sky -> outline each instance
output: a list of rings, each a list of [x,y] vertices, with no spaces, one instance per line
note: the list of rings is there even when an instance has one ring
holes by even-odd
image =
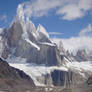
[[[18,6],[21,5],[23,7],[24,15],[30,19],[35,25],[37,28],[38,24],[39,24],[43,25],[52,38],[65,39],[65,43],[68,43],[71,45],[69,46],[72,46],[71,41],[76,42],[77,39],[80,39],[77,42],[79,41],[78,45],[79,44],[81,43],[81,40],[84,36],[87,40],[87,38],[92,38],[92,0],[0,0],[0,28],[4,28],[4,27],[8,28],[11,22],[16,15],[17,9],[18,11]],[[85,41],[84,40],[83,46],[85,45]],[[92,41],[92,40],[90,40],[89,45]],[[87,44],[88,40],[86,43]],[[77,43],[73,43],[75,44]],[[64,44],[66,45],[68,44]],[[72,39],[74,40],[71,40]]]

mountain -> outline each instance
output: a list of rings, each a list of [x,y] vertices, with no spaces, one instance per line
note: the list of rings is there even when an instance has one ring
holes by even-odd
[[[31,63],[41,64],[52,65],[59,65],[61,62],[59,50],[58,50],[56,45],[53,43],[51,41],[48,34],[43,26],[41,25],[38,26],[37,31],[33,23],[27,19],[26,21],[22,20],[21,20],[17,18],[18,19],[15,19],[7,31],[9,31],[6,34],[6,39],[4,40],[4,44],[5,44],[1,57],[2,55],[3,59],[7,59],[7,61],[15,57],[18,58],[20,57],[21,58],[25,59],[26,62]]]
[[[82,62],[87,61],[85,62],[89,61],[92,61],[92,55],[91,50],[89,54],[85,49],[79,49],[74,56],[74,54],[71,55],[75,60],[79,62]]]
[[[18,92],[23,92],[23,90],[28,89],[32,88],[30,87],[35,87],[33,80],[26,74],[22,71],[18,69],[12,67],[5,61],[3,61],[0,57],[0,91],[4,91],[3,90],[6,92],[7,91],[12,92],[16,92],[14,91],[18,90]]]
[[[86,51],[84,50],[78,50],[75,56],[74,57],[77,61],[81,62],[82,61],[88,61],[89,59],[88,60],[88,55]]]
[[[5,87],[9,87],[11,89],[17,90],[20,92],[20,88],[24,90],[21,92],[25,91],[24,89],[28,89],[28,92],[32,91],[30,92],[44,92],[48,91],[55,92],[86,92],[90,90],[92,90],[92,87],[90,87],[91,83],[92,69],[92,63],[89,62],[87,58],[88,58],[86,51],[82,50],[83,51],[78,51],[76,55],[75,56],[68,51],[65,50],[63,44],[61,40],[57,42],[56,40],[56,42],[50,38],[45,28],[44,28],[40,23],[36,29],[35,25],[28,18],[24,16],[22,7],[23,6],[19,5],[16,17],[14,19],[8,29],[0,29],[1,30],[0,35],[0,55],[3,59],[1,63],[0,72],[1,79],[0,86],[1,88],[5,89]],[[79,61],[88,61],[86,62],[77,62]],[[4,81],[7,80],[8,80],[8,84]],[[3,83],[4,86],[1,85]],[[2,79],[5,78],[5,80]],[[16,82],[17,86],[15,84]],[[19,86],[18,88],[16,87]]]
[[[72,49],[72,51],[68,49],[69,50],[66,49],[65,51],[65,49],[62,42],[63,39],[61,39],[53,38],[52,41],[55,42],[59,49],[62,55],[65,55],[66,57],[67,58],[71,61],[76,61],[81,62],[88,61],[92,61],[92,51],[88,51],[87,49],[79,48],[79,49],[75,51],[76,50],[73,51]],[[77,45],[77,44],[76,43],[76,45]]]

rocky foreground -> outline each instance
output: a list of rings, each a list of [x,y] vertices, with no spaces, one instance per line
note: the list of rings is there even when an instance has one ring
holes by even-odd
[[[35,86],[31,78],[22,71],[17,69],[10,66],[9,65],[9,64],[1,59],[0,60],[0,91],[3,92],[3,91],[6,92],[23,92],[23,90],[28,89]]]
[[[82,86],[83,87],[79,86],[81,87],[68,88],[54,87],[55,88],[50,87],[46,88],[48,87],[32,87],[24,89],[25,88],[21,89],[20,88],[16,90],[17,89],[5,90],[1,90],[1,92],[92,92],[92,88],[91,90],[92,87],[92,86],[91,86],[87,88],[86,88]]]
[[[51,88],[53,87],[31,87],[30,85],[30,88],[24,88],[20,89],[22,88],[14,89],[15,88],[11,89],[4,89],[2,90],[1,88],[1,92],[92,92],[92,86],[88,87],[87,86],[83,87],[83,86],[71,88],[68,88],[56,87]]]

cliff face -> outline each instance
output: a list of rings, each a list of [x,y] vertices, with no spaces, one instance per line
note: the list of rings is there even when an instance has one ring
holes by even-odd
[[[76,72],[74,72],[70,70],[69,71],[59,70],[56,69],[49,74],[45,75],[45,78],[43,82],[46,83],[44,84],[49,86],[53,85],[57,87],[60,86],[64,88],[70,87],[68,88],[72,87],[75,87],[79,85],[83,85],[83,82],[84,84],[87,80],[87,79],[83,77],[83,76]],[[49,81],[48,82],[48,80],[49,80]]]
[[[70,86],[70,85],[72,81],[72,74],[74,73],[66,71],[55,70],[51,73],[53,84],[56,86],[64,86],[65,87]]]

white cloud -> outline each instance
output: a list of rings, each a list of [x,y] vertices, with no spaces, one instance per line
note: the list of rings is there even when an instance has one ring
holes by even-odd
[[[80,49],[85,49],[90,53],[92,50],[92,26],[90,23],[88,26],[79,32],[79,36],[75,37],[72,37],[68,39],[54,38],[53,39],[58,45],[61,39],[63,43],[65,49],[70,51],[76,53],[77,50]]]
[[[49,35],[62,35],[64,33],[56,32],[49,32]]]
[[[34,17],[49,16],[47,15],[51,13],[50,12],[54,10],[54,14],[60,15],[61,19],[68,20],[74,20],[78,18],[80,18],[86,15],[87,12],[92,9],[92,0],[31,0],[31,1],[23,3],[22,5],[24,6],[24,11],[25,15],[30,17]]]
[[[92,45],[91,47],[92,42],[92,38],[90,37],[73,37],[69,39],[63,39],[63,42],[65,49],[69,50],[73,52],[75,52],[79,49],[86,49],[88,51],[92,51]]]
[[[79,36],[91,36],[92,38],[92,25],[90,23],[87,27],[80,31]]]
[[[57,14],[62,15],[64,15],[60,18],[67,20],[74,20],[78,18],[80,18],[86,15],[87,11],[92,9],[92,0],[77,0],[76,2],[70,3],[66,5],[62,8],[60,8],[57,12]]]
[[[53,41],[58,44],[59,44],[60,40],[62,40],[65,50],[69,50],[70,52],[77,53],[75,52],[79,49],[85,49],[89,52],[92,51],[92,37],[72,37],[68,39],[54,38],[53,37]]]
[[[80,10],[80,8],[75,4],[69,4],[71,5],[67,5],[62,8],[60,8],[57,12],[57,14],[62,15],[64,15],[60,18],[67,20],[73,20],[77,18],[80,18],[84,16],[84,12]]]
[[[81,9],[83,9],[85,11],[92,9],[92,0],[80,0],[79,3],[80,10]]]
[[[29,2],[25,3],[27,2],[24,3],[25,9],[24,9],[26,14],[29,16],[38,17],[42,16],[46,16],[50,10],[54,9],[60,6],[64,3],[64,0],[36,0],[32,2]]]

